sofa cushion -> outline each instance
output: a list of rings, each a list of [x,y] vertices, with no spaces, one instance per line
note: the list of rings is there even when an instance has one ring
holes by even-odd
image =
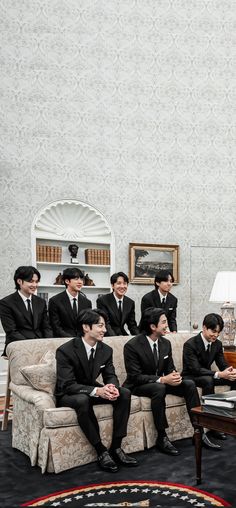
[[[76,413],[74,409],[67,407],[60,407],[56,408],[45,409],[43,418],[44,426],[48,428],[63,427],[78,425]],[[94,411],[98,420],[99,421],[104,420],[111,419],[113,414],[113,409],[111,404],[102,404],[94,407]],[[140,401],[139,397],[133,396],[131,398],[131,414],[136,413],[140,411]]]
[[[56,379],[56,364],[55,353],[51,351],[47,351],[43,356],[38,364],[22,367],[20,370],[22,374],[27,381],[29,385],[33,387],[34,389],[46,392],[52,395],[54,394]]]

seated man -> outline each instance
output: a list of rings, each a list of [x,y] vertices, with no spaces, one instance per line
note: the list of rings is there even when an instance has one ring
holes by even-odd
[[[0,316],[3,328],[6,334],[6,341],[3,356],[6,356],[6,347],[11,341],[39,338],[51,338],[53,334],[49,324],[45,300],[39,297],[34,294],[38,286],[40,279],[40,274],[37,269],[31,266],[20,266],[15,270],[14,279],[16,290],[17,291],[0,300]]]
[[[75,267],[64,269],[63,274],[63,280],[66,287],[66,290],[50,298],[49,303],[49,315],[54,337],[73,337],[78,335],[78,315],[81,310],[92,307],[91,301],[89,300],[81,290],[84,283],[84,275],[82,271]]]
[[[176,332],[177,330],[176,314],[177,302],[177,298],[170,293],[174,280],[172,273],[167,270],[161,270],[156,273],[154,283],[155,289],[148,293],[143,296],[141,302],[141,313],[143,313],[146,308],[152,307],[163,308],[165,312],[167,317],[168,325],[170,332]]]
[[[236,389],[236,370],[226,362],[223,352],[222,344],[218,337],[224,326],[223,318],[219,314],[211,313],[204,316],[202,331],[185,342],[183,350],[183,369],[182,374],[185,378],[194,380],[196,385],[202,388],[202,394],[206,395],[214,393],[214,386],[230,385],[231,389]],[[210,431],[214,436],[221,439],[226,439],[225,434],[214,431]],[[214,361],[219,370],[214,370],[210,367]]]
[[[164,453],[169,454],[174,456],[180,454],[176,448],[169,440],[166,433],[166,429],[168,426],[165,410],[165,399],[167,394],[171,394],[185,398],[188,412],[191,420],[191,408],[201,405],[195,384],[192,380],[182,379],[180,373],[176,371],[172,356],[171,342],[164,337],[167,330],[167,320],[165,312],[161,309],[153,308],[149,308],[144,311],[141,321],[141,327],[142,333],[133,338],[126,343],[124,347],[124,357],[127,376],[124,386],[130,389],[134,395],[149,397],[151,400],[151,405],[154,421],[158,434],[156,445],[157,449]],[[211,443],[205,434],[202,435],[202,444],[207,447],[211,447]]]
[[[101,468],[110,472],[117,472],[119,463],[126,466],[137,466],[137,460],[124,453],[121,447],[121,442],[127,431],[127,426],[130,410],[130,402],[131,394],[129,390],[119,387],[119,383],[114,370],[111,347],[102,343],[106,328],[106,316],[102,311],[88,309],[81,312],[78,320],[81,337],[74,338],[57,349],[56,355],[57,363],[57,380],[55,393],[57,401],[57,406],[67,406],[75,409],[80,426],[88,440],[94,447],[98,456],[98,464]],[[113,407],[113,431],[111,447],[109,453],[101,440],[98,423],[92,406],[110,403]],[[98,374],[102,374],[104,385],[97,382]]]
[[[125,329],[124,327],[126,324],[131,335],[138,334],[138,329],[135,317],[135,302],[124,294],[127,292],[129,280],[127,275],[122,272],[117,272],[110,277],[113,293],[103,295],[97,299],[97,307],[105,312],[108,318],[107,327],[107,336],[129,335]]]

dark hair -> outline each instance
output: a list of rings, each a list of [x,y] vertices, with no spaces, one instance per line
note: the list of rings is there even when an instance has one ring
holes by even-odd
[[[30,282],[32,279],[34,274],[37,275],[38,279],[39,282],[41,277],[41,276],[39,272],[35,267],[31,266],[21,266],[16,269],[14,276],[15,287],[16,289],[20,289],[20,285],[18,284],[17,279],[20,279],[24,281]]]
[[[172,283],[174,283],[174,279],[173,275],[170,271],[166,270],[159,270],[156,274],[154,281],[155,288],[156,287],[156,283],[161,283],[163,281],[168,281],[169,276],[171,277],[172,281]]]
[[[166,316],[166,311],[160,308],[150,307],[146,309],[145,310],[141,317],[139,328],[140,332],[143,332],[148,335],[151,331],[151,329],[150,325],[153,324],[157,326],[159,322],[161,316],[164,315]]]
[[[219,314],[213,313],[209,313],[204,317],[203,324],[207,329],[216,330],[217,326],[219,326],[221,332],[224,326],[224,322],[222,318]]]
[[[111,276],[110,281],[112,285],[117,282],[118,278],[121,277],[122,277],[127,284],[129,284],[129,279],[127,275],[123,272],[119,272],[115,273]]]
[[[67,287],[67,284],[65,283],[65,279],[68,279],[69,281],[72,279],[79,278],[84,279],[84,273],[79,269],[75,267],[70,267],[72,268],[67,268],[64,270],[62,275],[65,286]]]
[[[107,314],[103,311],[99,309],[85,309],[81,311],[80,310],[78,317],[78,329],[79,335],[83,335],[83,326],[81,325],[85,324],[89,325],[90,329],[93,326],[91,325],[99,323],[101,316],[104,320],[106,324],[107,320]]]

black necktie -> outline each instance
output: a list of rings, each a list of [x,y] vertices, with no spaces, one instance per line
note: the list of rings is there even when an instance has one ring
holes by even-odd
[[[26,299],[27,305],[27,311],[29,316],[32,323],[33,325],[33,316],[32,312],[30,299]]]
[[[89,368],[90,376],[92,377],[93,372],[94,360],[94,352],[95,352],[94,348],[91,348],[91,350],[88,362],[89,364]]]
[[[207,365],[209,363],[210,355],[210,344],[208,344],[207,347],[206,351]]]
[[[118,311],[120,324],[122,321],[122,309],[121,304],[122,306],[122,302],[120,299],[118,302]]]
[[[75,316],[76,319],[77,317],[77,311],[76,298],[73,298],[73,308],[72,306],[74,316]]]
[[[157,346],[155,342],[153,345],[153,354],[155,366],[156,373],[158,369],[158,361]]]
[[[162,303],[161,304],[162,308],[165,308],[165,298],[162,298]]]

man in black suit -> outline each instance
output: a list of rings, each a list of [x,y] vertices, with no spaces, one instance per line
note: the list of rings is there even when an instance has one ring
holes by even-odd
[[[117,272],[110,277],[113,292],[102,296],[97,299],[97,307],[105,312],[108,318],[107,327],[107,336],[129,335],[125,329],[124,326],[127,325],[130,334],[134,335],[138,333],[138,329],[135,317],[135,302],[124,294],[127,292],[129,280],[127,275],[122,272]]]
[[[202,331],[185,342],[183,349],[183,369],[182,374],[185,378],[194,380],[196,385],[202,388],[202,394],[206,395],[214,393],[214,386],[230,385],[231,389],[236,389],[236,370],[226,362],[223,352],[222,344],[218,337],[224,326],[223,318],[219,314],[211,313],[204,316]],[[226,439],[225,433],[211,432],[214,436],[221,439]],[[211,369],[211,366],[214,361],[219,370]]]
[[[78,315],[81,310],[92,307],[91,302],[81,290],[84,283],[84,275],[82,271],[74,266],[63,270],[63,280],[66,287],[66,290],[50,298],[49,303],[49,315],[54,337],[73,337],[78,335]]]
[[[158,434],[156,445],[157,449],[164,453],[176,456],[179,452],[174,445],[170,442],[166,433],[166,429],[168,426],[165,410],[165,398],[167,394],[171,394],[185,398],[188,412],[191,420],[191,408],[198,406],[200,403],[198,393],[194,381],[187,379],[182,379],[181,375],[177,372],[173,361],[171,345],[170,341],[164,337],[167,330],[167,320],[166,315],[163,309],[149,308],[144,311],[141,321],[140,328],[142,333],[133,338],[126,343],[124,347],[124,357],[127,376],[124,386],[130,389],[134,395],[149,397],[151,400],[151,405],[154,421]],[[203,445],[210,447],[211,443],[204,433],[202,439]]]
[[[127,426],[130,410],[130,402],[131,394],[129,390],[120,387],[113,365],[111,347],[103,343],[103,338],[106,331],[106,315],[101,311],[88,309],[80,312],[79,321],[80,337],[74,338],[57,349],[56,353],[57,367],[57,380],[55,393],[58,406],[67,406],[75,409],[80,426],[88,440],[94,447],[98,456],[98,464],[101,468],[110,472],[116,472],[119,464],[127,466],[134,466],[138,465],[137,460],[124,453],[121,447],[122,438],[127,434]],[[101,440],[98,423],[92,406],[108,403],[113,405],[113,431],[111,447],[109,453]],[[98,383],[97,378],[101,373],[104,385]]]
[[[165,312],[167,317],[168,325],[170,332],[177,332],[176,312],[177,306],[177,298],[170,293],[174,280],[172,273],[167,270],[161,270],[157,272],[154,282],[155,289],[148,293],[143,296],[141,302],[141,315],[146,308],[152,307],[163,308]]]
[[[37,269],[31,266],[20,266],[15,270],[14,279],[16,290],[17,291],[0,300],[0,316],[3,328],[6,334],[6,340],[3,355],[6,356],[6,347],[11,341],[39,338],[49,338],[53,336],[48,320],[46,304],[45,300],[35,295],[34,294],[38,286],[40,279],[40,274]]]

